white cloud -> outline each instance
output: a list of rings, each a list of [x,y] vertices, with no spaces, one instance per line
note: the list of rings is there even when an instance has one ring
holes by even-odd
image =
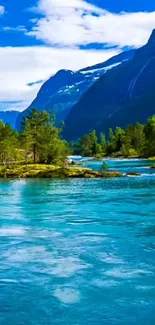
[[[3,15],[5,12],[5,7],[1,5],[0,6],[0,15]]]
[[[26,30],[25,26],[20,25],[16,27],[6,26],[2,27],[2,30],[7,32],[8,31],[22,32],[26,33],[27,32],[27,28]]]
[[[71,0],[67,1],[61,0],[39,0],[37,8],[33,8],[34,11],[42,14],[42,18],[38,19],[31,31],[26,34],[28,35],[44,41],[45,43],[52,44],[58,44],[64,46],[78,46],[82,44],[87,44],[96,42],[101,44],[106,43],[113,45],[117,45],[121,47],[127,46],[138,47],[144,44],[147,40],[152,30],[155,26],[155,12],[147,12],[125,13],[125,12],[117,14],[111,13],[100,8],[87,3],[85,0]]]
[[[43,47],[5,47],[0,48],[0,102],[5,102],[4,104],[0,103],[0,110],[5,109],[14,109],[23,110],[28,106],[35,97],[41,85],[42,84],[35,84],[30,87],[27,83],[35,82],[39,80],[45,80],[55,73],[60,69],[66,69],[77,70],[83,67],[95,64],[95,63],[102,62],[119,52],[117,50],[89,51],[76,49],[58,48],[54,48],[42,46]],[[9,101],[21,101],[21,103],[6,103]]]

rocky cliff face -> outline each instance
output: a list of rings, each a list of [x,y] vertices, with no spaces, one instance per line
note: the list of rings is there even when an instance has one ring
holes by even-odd
[[[118,125],[125,128],[129,123],[134,123],[137,121],[144,122],[147,118],[155,113],[155,104],[154,106],[155,98],[155,31],[153,31],[148,43],[144,46],[136,51],[133,59],[128,61],[126,64],[118,66],[118,67],[104,75],[88,90],[74,107],[68,116],[65,123],[66,125],[64,132],[64,136],[69,140],[79,138],[84,134],[95,128],[99,131],[107,131],[110,126],[114,128]]]
[[[32,108],[36,108],[40,110],[51,110],[55,112],[58,123],[59,122],[66,119],[72,108],[80,99],[85,92],[103,75],[107,72],[114,69],[118,66],[125,63],[133,58],[135,51],[131,50],[120,54],[112,58],[105,62],[83,69],[79,71],[75,72],[68,70],[63,70],[59,71],[47,81],[43,85],[40,90],[36,98],[28,108],[23,112],[19,116],[17,120],[17,128],[19,131],[23,117],[27,116],[29,112]]]

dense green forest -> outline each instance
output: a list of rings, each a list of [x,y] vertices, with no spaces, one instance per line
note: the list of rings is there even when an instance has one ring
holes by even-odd
[[[135,125],[130,125],[124,130],[117,126],[115,130],[109,129],[109,133],[107,137],[103,132],[98,137],[95,130],[88,134],[83,136],[81,140],[77,142],[72,143],[71,146],[74,153],[79,153],[85,156],[94,156],[98,157],[109,156],[120,157],[118,156],[129,157],[146,157],[155,156],[155,115],[148,119],[146,125],[143,125],[137,122]]]
[[[60,164],[64,162],[67,156],[70,152],[69,146],[67,142],[61,139],[61,134],[62,128],[57,128],[55,125],[55,120],[53,115],[51,115],[44,111],[40,112],[34,108],[30,113],[29,116],[24,119],[22,127],[22,131],[19,133],[13,130],[9,125],[4,125],[0,120],[0,160],[1,164],[6,164],[12,162],[30,163],[55,164]]]
[[[24,119],[21,132],[19,133],[13,130],[10,125],[6,125],[0,120],[0,163],[5,165],[14,162],[26,163],[54,164],[61,165],[66,161],[66,157],[71,153],[77,154],[81,154],[84,156],[95,156],[99,158],[104,156],[145,157],[155,156],[155,116],[148,119],[146,126],[139,123],[134,125],[130,125],[124,130],[119,127],[118,126],[114,132],[111,128],[107,137],[102,132],[98,137],[95,129],[89,134],[83,136],[79,141],[69,144],[60,136],[63,129],[63,125],[59,128],[55,126],[55,119],[53,115],[44,111],[40,112],[36,109],[34,109],[30,112],[29,116]]]

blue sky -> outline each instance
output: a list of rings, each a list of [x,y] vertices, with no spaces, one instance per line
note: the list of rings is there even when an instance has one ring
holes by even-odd
[[[138,48],[146,42],[153,28],[155,28],[155,7],[154,0],[84,0],[15,0],[0,0],[0,110],[16,109],[21,110],[27,107],[36,95],[42,83],[59,69],[65,68],[74,70],[103,61],[127,48]]]

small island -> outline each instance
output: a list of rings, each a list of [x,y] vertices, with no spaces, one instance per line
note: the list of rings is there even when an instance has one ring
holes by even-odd
[[[120,172],[114,171],[110,172],[98,171],[92,171],[94,170],[88,168],[68,167],[49,165],[30,164],[30,165],[9,166],[7,167],[0,167],[0,178],[112,178],[124,176]]]

